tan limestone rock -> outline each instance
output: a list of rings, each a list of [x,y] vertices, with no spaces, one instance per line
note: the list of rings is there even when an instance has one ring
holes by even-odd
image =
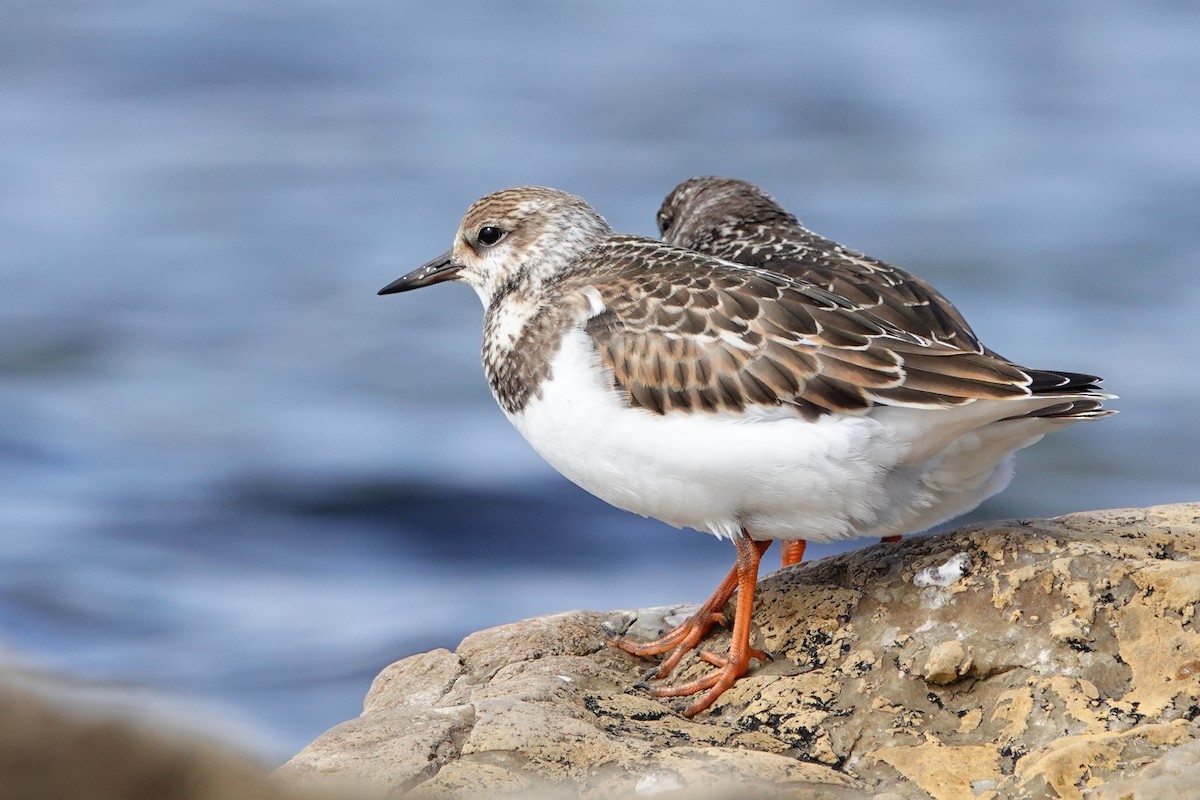
[[[1200,503],[980,525],[861,550],[779,571],[762,579],[756,603],[752,640],[776,658],[756,666],[709,710],[691,721],[634,687],[651,663],[605,645],[612,634],[656,635],[680,608],[608,613],[577,612],[530,620],[470,635],[455,652],[437,651],[404,659],[382,673],[368,696],[363,716],[326,733],[283,768],[280,774],[321,786],[347,780],[417,797],[497,796],[538,791],[588,797],[764,795],[863,798],[1078,798],[1117,787],[1103,797],[1138,798],[1139,787],[1195,774],[1200,733],[1200,635],[1194,615],[1200,600]],[[709,666],[689,657],[672,678],[683,681],[703,673]],[[718,629],[704,644],[718,653],[728,646],[728,632]]]

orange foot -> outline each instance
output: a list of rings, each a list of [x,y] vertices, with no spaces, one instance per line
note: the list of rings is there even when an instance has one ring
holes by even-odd
[[[654,672],[660,677],[674,668],[685,652],[694,648],[696,643],[714,622],[714,608],[720,608],[733,592],[738,591],[731,645],[727,657],[704,652],[699,653],[701,658],[717,669],[695,680],[671,686],[647,687],[653,696],[662,698],[685,696],[705,692],[681,712],[689,718],[710,707],[721,694],[747,673],[751,658],[763,660],[767,655],[749,646],[750,627],[759,563],[770,542],[754,542],[743,529],[734,539],[737,550],[737,560],[734,568],[711,598],[686,622],[657,641],[638,646],[662,652],[674,646],[675,652]],[[633,653],[622,638],[614,644]],[[678,643],[658,649],[663,643],[676,639]],[[711,605],[723,595],[721,602]],[[680,648],[685,645],[687,649],[681,652]],[[702,626],[703,632],[695,633]],[[671,669],[662,669],[669,664]]]
[[[672,672],[686,654],[694,649],[714,624],[723,624],[726,620],[722,609],[738,587],[738,568],[736,564],[706,602],[683,623],[667,632],[658,639],[647,642],[637,642],[626,637],[620,637],[612,641],[612,645],[636,656],[647,657],[673,651],[664,661],[646,674],[645,680],[664,678]],[[759,557],[769,548],[771,541],[752,543]]]

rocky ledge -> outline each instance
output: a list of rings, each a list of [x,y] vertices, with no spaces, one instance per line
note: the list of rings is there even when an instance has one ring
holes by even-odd
[[[417,798],[547,793],[589,797],[652,795],[853,798],[1133,798],[1188,797],[1200,781],[1200,643],[1195,615],[1200,596],[1200,503],[985,524],[865,549],[775,572],[760,583],[752,641],[776,655],[730,689],[711,710],[691,720],[633,687],[651,663],[605,645],[613,632],[652,637],[689,610],[684,607],[608,613],[576,612],[539,618],[475,633],[457,648],[411,656],[388,667],[372,684],[361,716],[329,730],[279,770],[281,776],[314,788],[349,787]],[[690,657],[678,678],[694,677],[707,666]],[[727,645],[728,633],[715,633],[707,644],[717,651]]]

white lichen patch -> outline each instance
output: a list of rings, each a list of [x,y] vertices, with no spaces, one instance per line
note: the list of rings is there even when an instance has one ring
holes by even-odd
[[[913,579],[913,585],[923,588],[930,587],[948,587],[959,581],[969,573],[973,565],[970,555],[965,552],[959,552],[939,566],[926,567],[917,573]]]

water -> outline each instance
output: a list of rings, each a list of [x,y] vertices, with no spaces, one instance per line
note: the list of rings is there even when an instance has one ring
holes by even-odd
[[[480,311],[470,290],[447,286],[410,296],[377,298],[374,290],[446,248],[466,204],[486,192],[523,182],[556,186],[587,196],[619,230],[650,235],[659,200],[676,182],[695,174],[726,174],[759,182],[819,231],[921,273],[957,302],[991,346],[1031,365],[1101,373],[1121,396],[1120,416],[1057,434],[1022,456],[1015,484],[973,516],[991,518],[1198,499],[1200,431],[1193,419],[1200,241],[1200,11],[1183,3],[857,4],[853,10],[786,3],[413,4],[41,2],[10,2],[0,34],[0,272],[5,290],[0,317],[0,638],[12,658],[64,672],[136,704],[156,700],[277,760],[357,710],[372,675],[389,662],[492,624],[574,607],[613,608],[702,599],[730,563],[729,545],[616,512],[573,488],[537,460],[494,407],[477,364]]]

